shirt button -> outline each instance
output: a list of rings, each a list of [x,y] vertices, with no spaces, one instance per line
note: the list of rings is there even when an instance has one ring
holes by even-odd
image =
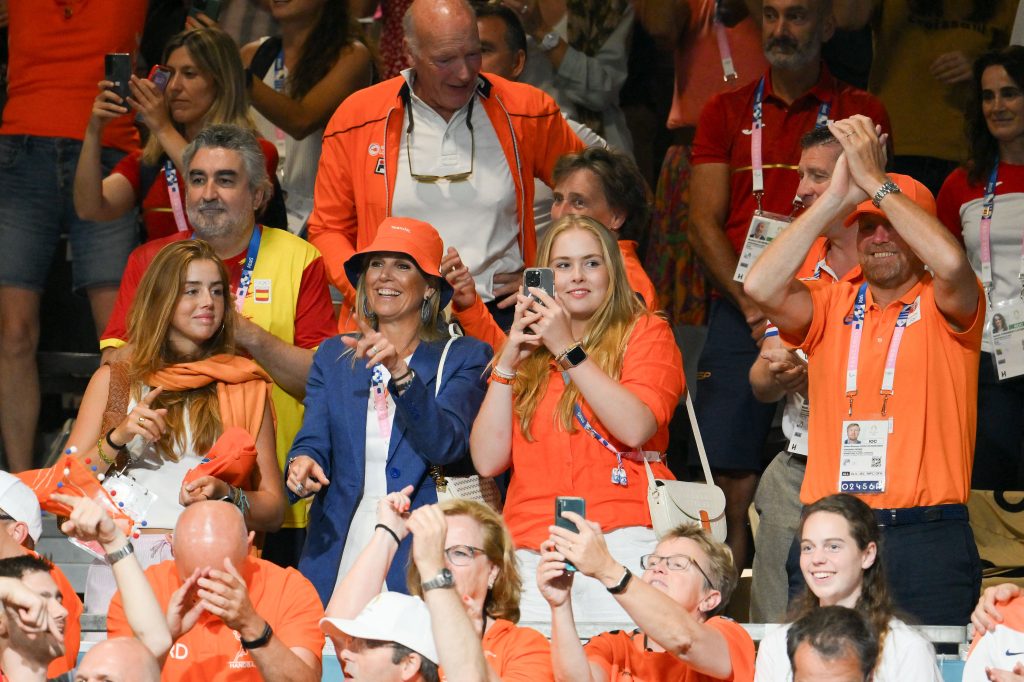
[[[883,337],[877,337],[876,340],[878,343],[882,343],[883,341]]]
[[[396,468],[393,467],[389,469],[389,474],[391,478],[395,479],[399,478],[400,474],[400,470]]]

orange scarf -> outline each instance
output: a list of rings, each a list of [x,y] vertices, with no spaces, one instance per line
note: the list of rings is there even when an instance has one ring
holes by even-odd
[[[196,389],[216,381],[219,408],[222,425],[225,430],[233,426],[245,429],[255,440],[260,429],[266,404],[272,387],[272,379],[254,362],[246,358],[227,354],[221,354],[202,360],[175,364],[152,373],[147,379],[147,383],[154,388],[159,386],[171,391],[182,391]]]

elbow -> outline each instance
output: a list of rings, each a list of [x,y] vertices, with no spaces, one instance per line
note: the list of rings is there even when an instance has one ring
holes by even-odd
[[[626,433],[623,433],[619,439],[623,444],[632,449],[641,449],[657,433],[658,427],[652,416],[649,423],[643,423],[648,420],[642,420],[642,422],[628,429]]]
[[[169,632],[165,626],[159,633],[150,633],[144,634],[138,637],[141,642],[146,646],[157,660],[162,664],[166,657],[173,643]]]
[[[485,455],[471,448],[471,458],[474,468],[479,475],[486,478],[494,477],[502,473],[507,467],[502,465],[500,458],[489,453]]]
[[[763,269],[758,268],[756,264],[746,276],[743,287],[744,293],[760,306],[767,306],[770,302],[770,293],[762,275]]]

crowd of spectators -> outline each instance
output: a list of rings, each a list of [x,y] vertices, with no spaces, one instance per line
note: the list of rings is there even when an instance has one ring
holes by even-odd
[[[964,680],[1024,681],[1023,589],[1011,582],[986,586],[966,504],[972,489],[1024,490],[1024,264],[1018,206],[1024,166],[1024,47],[1007,46],[1018,6],[1013,0],[358,0],[0,0],[5,75],[0,134],[0,430],[6,470],[0,471],[0,680],[321,680],[328,638],[346,678],[361,680],[735,680],[942,680],[933,646],[914,625],[975,625]],[[54,462],[36,461],[41,303],[58,246],[66,237],[75,290],[88,295],[101,363],[76,401],[77,416]],[[667,529],[652,522],[654,499],[689,468],[665,454],[686,451],[687,434],[673,420],[688,391],[724,506]],[[675,66],[662,149],[631,121],[628,80],[652,66],[632,57],[643,40]],[[59,566],[37,552],[45,512],[56,516],[60,533],[92,558],[81,599]],[[745,627],[725,614],[745,566],[753,567],[747,621],[780,624],[756,645]],[[82,652],[81,616],[105,616],[106,638]],[[868,55],[826,48],[852,37],[871,37]],[[707,328],[702,347],[680,347],[682,325]],[[866,90],[835,75],[862,72]],[[687,386],[684,352],[697,367]]]

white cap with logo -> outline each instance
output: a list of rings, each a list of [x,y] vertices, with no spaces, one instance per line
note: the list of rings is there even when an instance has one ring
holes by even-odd
[[[5,471],[0,471],[0,514],[5,514],[17,521],[24,522],[28,527],[29,533],[34,542],[38,542],[42,532],[41,510],[35,494],[21,479]]]
[[[319,627],[328,635],[337,637],[343,634],[352,637],[398,643],[416,652],[437,665],[438,657],[432,634],[430,614],[425,603],[420,598],[395,592],[384,592],[373,598],[355,619],[322,618]]]

